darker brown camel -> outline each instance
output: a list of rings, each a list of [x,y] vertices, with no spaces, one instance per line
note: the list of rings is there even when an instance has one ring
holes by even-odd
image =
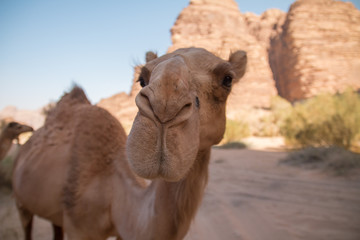
[[[81,89],[76,87],[62,98],[49,115],[43,128],[35,132],[31,139],[23,146],[17,160],[13,177],[13,187],[27,239],[31,239],[31,222],[34,214],[49,220],[56,226],[63,227],[69,239],[105,239],[109,236],[115,236],[119,239],[135,239],[140,240],[153,239],[160,240],[183,239],[187,232],[201,200],[208,177],[208,167],[211,147],[222,139],[225,128],[225,109],[226,101],[232,87],[244,74],[247,60],[245,52],[239,51],[232,53],[228,61],[223,60],[203,49],[189,48],[179,50],[158,58],[153,54],[147,54],[147,64],[143,66],[139,80],[142,89],[136,97],[136,103],[139,109],[128,138],[118,121],[105,110],[90,104]],[[142,178],[152,179],[151,183],[147,186]]]
[[[29,126],[20,124],[16,122],[10,122],[3,130],[0,135],[0,161],[4,158],[11,147],[13,142],[15,139],[19,142],[18,138],[21,133],[33,131],[33,128]]]

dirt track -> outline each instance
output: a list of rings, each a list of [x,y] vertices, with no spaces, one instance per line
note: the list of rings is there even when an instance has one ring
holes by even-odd
[[[304,170],[278,164],[279,159],[284,157],[287,153],[249,150],[226,150],[214,149],[210,167],[210,177],[202,205],[186,239],[191,240],[236,240],[293,240],[301,239],[312,240],[360,240],[360,177],[344,178],[335,177],[315,170]],[[5,240],[22,239],[22,234],[20,224],[10,192],[2,190],[0,194],[0,238]],[[40,219],[35,219],[34,238],[39,240],[52,239],[50,223]]]
[[[210,170],[210,180],[203,203],[191,230],[188,239],[226,239],[230,240],[235,239],[261,240],[268,239],[279,240],[284,239],[331,240],[360,239],[360,179],[355,180],[335,178],[318,171],[303,170],[278,164],[279,159],[287,154],[282,153],[246,150],[214,150]]]

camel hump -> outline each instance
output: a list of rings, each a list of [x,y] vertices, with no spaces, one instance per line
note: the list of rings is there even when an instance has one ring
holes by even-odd
[[[49,111],[45,124],[46,125],[47,125],[52,122],[58,122],[62,120],[60,119],[64,119],[65,121],[69,121],[65,119],[69,119],[75,110],[74,109],[80,106],[90,106],[91,104],[86,95],[84,91],[81,87],[75,85],[71,91],[67,93],[65,93],[57,103],[55,107]]]
[[[88,100],[86,95],[83,89],[80,87],[76,85],[75,85],[72,90],[68,93],[65,93],[60,100],[59,103],[60,105],[62,102],[66,102],[66,104],[76,104],[81,103],[86,104],[90,104],[89,100]]]

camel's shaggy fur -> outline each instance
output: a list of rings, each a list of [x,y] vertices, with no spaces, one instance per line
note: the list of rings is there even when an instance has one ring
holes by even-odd
[[[152,53],[147,54],[147,61],[138,80],[143,87],[136,98],[136,103],[139,109],[128,139],[120,123],[104,109],[91,105],[82,90],[77,87],[63,97],[49,115],[43,128],[39,129],[21,150],[16,162],[13,178],[14,192],[27,238],[31,239],[31,222],[33,213],[52,221],[57,230],[63,227],[69,239],[105,239],[109,236],[116,236],[120,239],[155,239],[159,240],[182,239],[186,234],[199,206],[208,177],[208,168],[211,146],[219,142],[224,134],[225,126],[225,104],[232,87],[245,73],[246,55],[243,51],[234,52],[226,62],[203,49],[189,48],[176,51],[158,58]],[[141,177],[151,179],[151,183],[147,186]]]

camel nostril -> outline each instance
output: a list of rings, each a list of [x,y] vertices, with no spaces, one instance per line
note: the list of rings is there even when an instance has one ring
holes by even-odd
[[[178,115],[184,111],[186,111],[190,109],[191,109],[192,103],[188,103],[184,105],[178,113],[177,115]]]
[[[192,105],[194,105],[190,102],[184,105],[183,106],[176,114],[173,118],[176,118],[178,122],[179,121],[185,120],[191,115],[192,109]]]
[[[141,91],[140,90],[140,95],[144,98],[148,100],[148,98],[146,94],[145,94]]]
[[[199,108],[200,106],[200,102],[198,97],[196,95],[195,101],[196,107]]]
[[[195,105],[193,98],[186,96],[171,96],[167,98],[160,97],[155,94],[150,85],[148,85],[139,92],[135,100],[137,106],[140,114],[151,119],[156,122],[165,123],[172,122],[171,124],[175,122],[179,122],[184,121],[191,116]]]
[[[152,119],[155,119],[154,114],[153,107],[152,107],[150,99],[147,93],[142,91],[141,90],[137,96],[136,95],[135,101],[140,113]],[[143,91],[145,89],[144,87]]]

